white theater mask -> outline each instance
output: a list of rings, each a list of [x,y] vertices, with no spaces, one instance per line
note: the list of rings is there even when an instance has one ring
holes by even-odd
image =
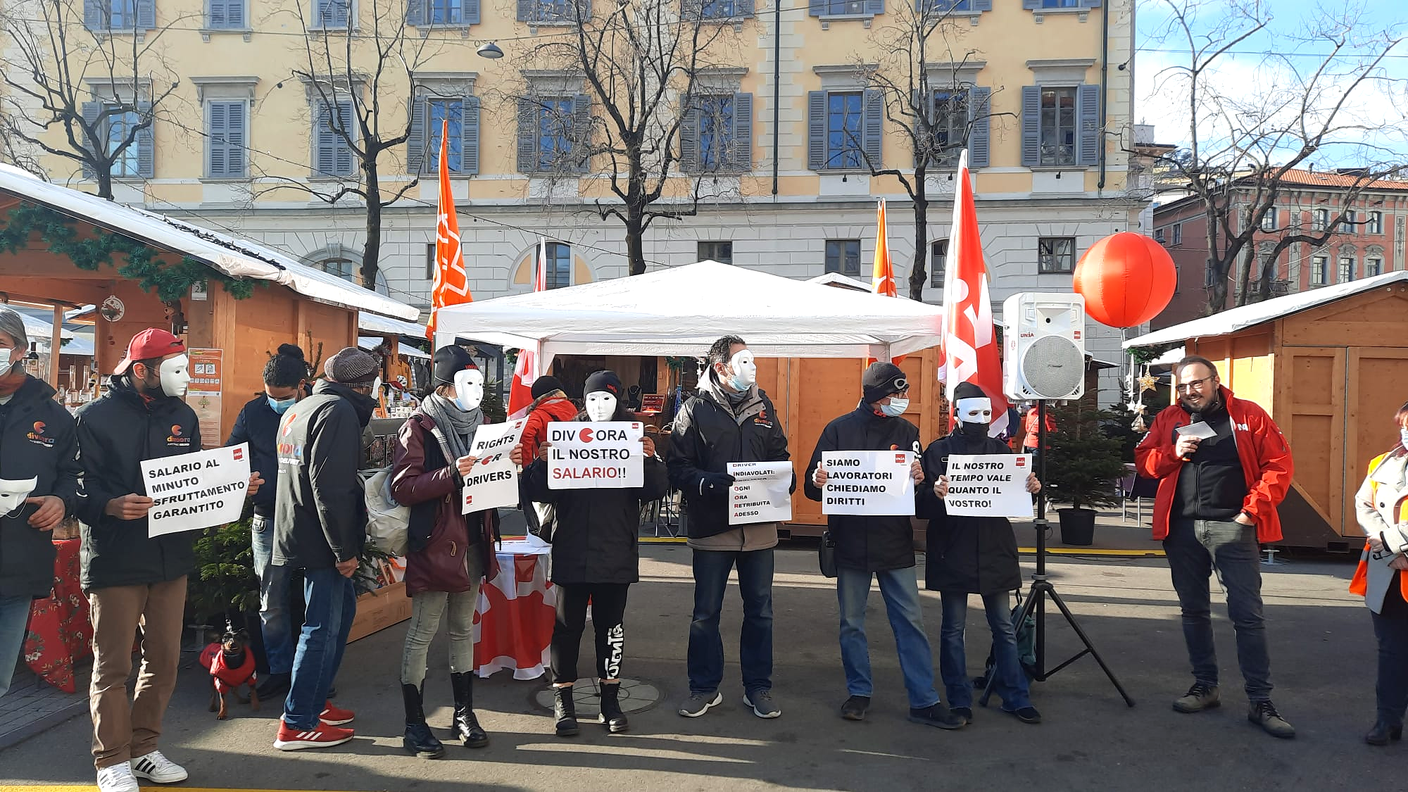
[[[986,398],[968,398],[956,400],[955,411],[957,419],[960,423],[983,424],[990,424],[992,417],[991,399]]]
[[[618,401],[615,396],[605,391],[599,391],[586,394],[584,401],[585,409],[589,419],[594,422],[610,421],[615,415]]]
[[[478,368],[461,370],[455,373],[454,384],[456,395],[455,401],[461,410],[468,412],[479,408],[484,398],[485,386],[484,375]]]
[[[163,361],[160,365],[159,370],[161,389],[166,395],[179,398],[184,397],[187,393],[191,377],[189,370],[189,359],[187,355],[181,354]]]
[[[728,383],[735,391],[745,391],[757,383],[757,369],[754,354],[749,350],[745,348],[734,355],[729,362],[729,369],[732,373]]]
[[[37,477],[19,480],[0,479],[0,517],[11,517],[18,513],[23,506],[26,499],[37,485]]]

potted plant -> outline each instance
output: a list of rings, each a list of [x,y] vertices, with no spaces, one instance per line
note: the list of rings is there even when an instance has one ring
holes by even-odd
[[[1117,502],[1115,483],[1124,475],[1120,441],[1105,434],[1104,425],[1115,418],[1110,412],[1097,409],[1083,399],[1058,404],[1047,404],[1056,428],[1046,433],[1045,487],[1049,500],[1072,504],[1070,508],[1058,509],[1062,544],[1087,546],[1092,544],[1096,512],[1092,507],[1114,506]]]

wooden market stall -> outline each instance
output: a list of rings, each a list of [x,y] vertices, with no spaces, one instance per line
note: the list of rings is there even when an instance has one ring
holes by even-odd
[[[1408,272],[1401,271],[1290,295],[1165,328],[1128,341],[1125,347],[1185,347],[1186,353],[1204,356],[1217,364],[1223,383],[1241,398],[1252,400],[1267,409],[1287,437],[1293,452],[1295,475],[1291,492],[1280,508],[1286,545],[1339,549],[1356,548],[1362,535],[1355,516],[1354,494],[1367,473],[1368,461],[1399,442],[1392,415],[1408,398]]]

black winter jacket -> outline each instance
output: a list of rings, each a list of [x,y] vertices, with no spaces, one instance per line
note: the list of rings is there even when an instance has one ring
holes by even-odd
[[[193,409],[180,399],[163,395],[149,401],[136,391],[125,376],[114,376],[108,394],[80,408],[77,414],[79,457],[83,472],[78,514],[84,524],[81,584],[85,591],[106,587],[149,584],[174,580],[191,572],[195,565],[193,531],[148,537],[147,517],[126,521],[105,514],[108,501],[129,494],[147,494],[140,466],[141,461],[172,457],[203,450],[198,421]]]
[[[78,502],[78,489],[81,472],[77,458],[77,439],[74,419],[63,406],[52,400],[55,390],[42,381],[29,376],[0,412],[0,479],[17,480],[38,479],[29,497],[54,496],[64,500],[66,514],[72,514]],[[0,517],[0,597],[23,596],[44,597],[52,590],[55,550],[49,533],[29,526],[28,520],[38,507],[23,506],[13,517]]]
[[[993,594],[1020,588],[1022,584],[1017,543],[1009,520],[999,517],[948,517],[943,500],[934,495],[933,488],[939,476],[946,475],[948,458],[952,454],[1006,454],[1012,452],[1006,444],[990,437],[970,440],[959,433],[935,440],[928,448],[922,458],[925,476],[920,495],[920,516],[928,519],[926,554],[926,589],[983,594]]]
[[[667,462],[670,484],[682,492],[685,502],[688,536],[695,539],[713,536],[738,527],[729,524],[728,487],[701,488],[708,473],[727,473],[727,463],[783,461],[790,459],[785,431],[769,398],[759,389],[755,401],[736,415],[733,409],[708,388],[701,388],[697,395],[687,401],[675,418]]]
[[[910,515],[882,516],[828,515],[828,528],[836,544],[836,561],[839,566],[872,572],[913,567],[915,563],[913,528]],[[825,451],[884,450],[908,451],[919,454],[919,430],[904,418],[879,416],[867,405],[862,403],[852,412],[833,420],[823,429],[804,477],[805,494],[814,501],[823,501],[823,491],[813,483],[813,475]]]
[[[553,490],[549,488],[546,460],[538,459],[524,471],[524,490],[532,501],[556,505],[557,522],[552,537],[552,582],[561,585],[586,584],[590,583],[623,584],[638,582],[638,537],[641,503],[659,499],[668,492],[669,482],[665,466],[657,457],[645,459],[643,485],[635,489],[595,489]]]
[[[262,394],[244,405],[225,445],[232,446],[247,442],[249,446],[251,471],[260,473],[265,482],[252,498],[255,513],[263,517],[273,518],[277,487],[277,465],[275,447],[281,416],[269,405],[267,397]]]
[[[361,437],[376,403],[342,384],[322,380],[314,387],[314,395],[291,407],[281,419],[277,446],[279,483],[276,499],[273,564],[313,570],[327,568],[361,555],[366,536],[367,516],[362,486],[358,475],[362,448]]]

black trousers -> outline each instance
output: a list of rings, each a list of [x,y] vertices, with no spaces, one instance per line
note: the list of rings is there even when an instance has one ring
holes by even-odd
[[[1400,572],[1395,572],[1387,592],[1380,613],[1371,613],[1378,646],[1377,714],[1379,719],[1395,726],[1402,726],[1408,705],[1408,682],[1404,682],[1408,669],[1408,604],[1403,599],[1400,586]]]
[[[570,683],[578,680],[577,669],[581,636],[584,631],[587,608],[590,601],[596,638],[597,671],[599,679],[619,679],[624,645],[623,620],[629,584],[573,584],[558,586],[555,624],[550,649],[552,679],[554,683]]]

